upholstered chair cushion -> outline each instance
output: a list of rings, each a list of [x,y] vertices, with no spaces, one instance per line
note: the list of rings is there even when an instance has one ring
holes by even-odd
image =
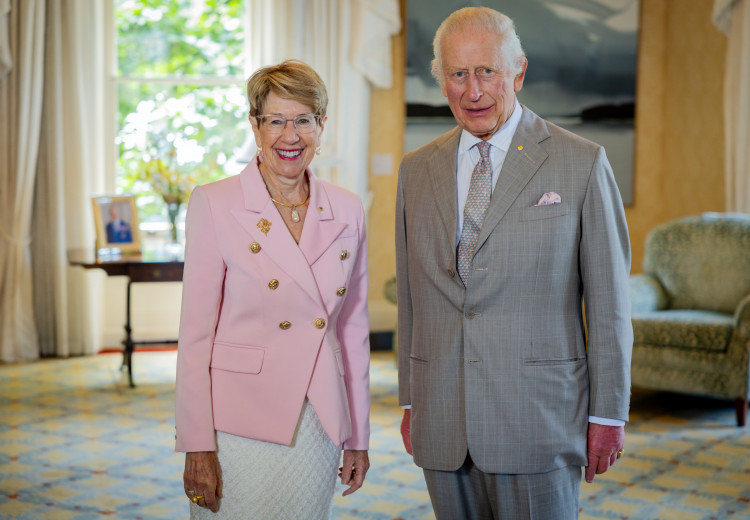
[[[734,329],[734,316],[710,311],[686,310],[666,310],[658,313],[634,314],[633,319],[638,321],[638,326],[634,328],[634,343],[676,348],[717,352],[725,352],[727,348]]]

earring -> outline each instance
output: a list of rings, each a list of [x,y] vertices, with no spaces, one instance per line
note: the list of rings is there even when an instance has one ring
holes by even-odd
[[[261,157],[263,156],[263,152],[262,147],[258,147],[256,151],[256,155],[259,157]]]
[[[316,155],[321,155],[321,148],[319,145],[316,149]]]

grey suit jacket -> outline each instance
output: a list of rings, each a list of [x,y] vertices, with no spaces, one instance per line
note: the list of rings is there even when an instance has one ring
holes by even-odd
[[[525,108],[504,163],[479,236],[469,283],[465,288],[456,272],[456,151],[460,135],[459,127],[405,156],[400,167],[396,219],[398,304],[399,404],[412,406],[411,432],[415,463],[430,470],[454,470],[461,466],[468,450],[479,469],[491,473],[538,473],[569,465],[586,465],[586,439],[588,415],[628,420],[632,334],[628,285],[630,246],[621,198],[603,148],[551,124]],[[535,206],[542,194],[553,191],[561,195],[561,204]],[[585,336],[582,302],[585,298],[588,341]]]

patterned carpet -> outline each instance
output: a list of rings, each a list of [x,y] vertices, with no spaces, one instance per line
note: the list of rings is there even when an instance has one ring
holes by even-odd
[[[183,455],[173,453],[173,392],[175,352],[138,352],[134,359],[137,388],[129,389],[119,367],[121,356],[114,354],[0,367],[0,519],[186,519],[188,509],[181,482]],[[616,467],[591,485],[583,483],[581,519],[648,520],[714,520],[750,518],[750,437],[747,429],[735,428],[732,403],[669,394],[635,391],[626,455]],[[395,396],[396,373],[391,353],[373,353],[372,390],[373,397],[371,467],[365,486],[351,497],[341,498],[342,486],[337,487],[334,519],[415,520],[434,518],[421,474],[402,449],[398,429],[400,415]]]

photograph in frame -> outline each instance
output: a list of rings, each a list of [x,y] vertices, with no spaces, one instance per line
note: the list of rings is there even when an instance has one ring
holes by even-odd
[[[141,249],[137,211],[135,201],[135,196],[101,196],[92,198],[96,232],[96,248],[98,253],[104,251],[110,253],[135,254],[140,253]]]

